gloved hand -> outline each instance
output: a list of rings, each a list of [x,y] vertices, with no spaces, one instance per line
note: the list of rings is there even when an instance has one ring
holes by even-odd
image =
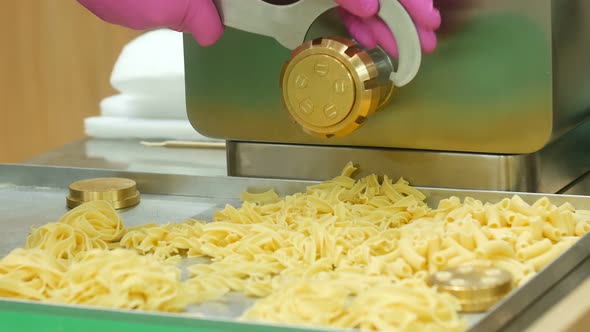
[[[379,9],[379,0],[333,0],[341,6],[339,12],[343,20],[349,31],[355,40],[365,47],[370,49],[379,44],[388,54],[398,57],[398,48],[393,34],[386,24],[376,15]],[[433,52],[437,44],[437,40],[435,32],[439,27],[441,23],[441,17],[439,11],[433,6],[433,0],[399,0],[412,18],[417,28],[423,51],[427,53]]]
[[[200,45],[207,46],[214,44],[222,35],[224,28],[215,6],[211,0],[77,0],[81,4],[103,20],[111,23],[128,27],[133,29],[144,30],[165,27],[178,31],[191,33]],[[368,48],[373,48],[378,44],[392,56],[397,56],[398,52],[394,36],[385,23],[376,16],[379,8],[379,0],[333,0],[341,6],[340,13],[351,34],[359,43]],[[423,50],[428,53],[436,48],[436,36],[434,32],[439,26],[441,21],[439,12],[433,6],[433,0],[399,0],[413,18],[418,30]]]
[[[198,43],[203,46],[211,46],[222,36],[224,28],[214,3],[210,0],[78,0],[78,2],[104,21],[138,30],[145,30],[165,27],[177,31],[191,33]]]

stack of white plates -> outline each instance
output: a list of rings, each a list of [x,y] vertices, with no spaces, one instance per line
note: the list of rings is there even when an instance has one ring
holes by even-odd
[[[111,77],[111,84],[120,93],[100,101],[100,116],[85,119],[86,136],[97,138],[126,139],[157,139],[207,141],[214,141],[197,133],[189,122],[186,114],[182,33],[164,29],[145,33],[124,47],[114,67]]]

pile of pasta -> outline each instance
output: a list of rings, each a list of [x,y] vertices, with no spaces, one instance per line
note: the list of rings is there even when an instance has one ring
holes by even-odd
[[[126,228],[116,211],[106,202],[90,202],[71,211],[58,221],[32,230],[24,249],[17,249],[0,261],[0,296],[121,308],[168,311],[182,311],[192,304],[219,299],[231,292],[241,292],[260,299],[243,313],[241,319],[369,330],[400,331],[424,330],[435,331],[463,331],[467,325],[458,314],[461,308],[456,299],[429,286],[426,281],[431,273],[451,267],[468,264],[499,267],[509,271],[518,285],[523,284],[590,230],[590,211],[578,210],[569,204],[557,206],[544,197],[530,205],[517,196],[492,203],[466,198],[448,197],[432,208],[425,203],[426,196],[403,179],[395,181],[387,177],[368,176],[357,181],[352,176],[357,169],[349,163],[339,177],[308,187],[306,191],[281,198],[272,190],[261,194],[243,193],[240,208],[229,205],[216,212],[211,222],[191,220],[163,225],[151,224]],[[188,267],[189,279],[181,279],[181,270],[175,265],[183,257],[203,257],[208,261]]]
[[[31,229],[24,248],[15,249],[0,261],[0,297],[17,298],[72,304],[82,304],[116,308],[181,312],[194,301],[191,296],[191,290],[186,284],[181,282],[181,269],[168,264],[162,264],[161,259],[151,255],[141,255],[132,250],[119,249],[119,241],[126,231],[120,217],[109,203],[102,201],[97,201],[84,204],[65,214],[58,222]]]

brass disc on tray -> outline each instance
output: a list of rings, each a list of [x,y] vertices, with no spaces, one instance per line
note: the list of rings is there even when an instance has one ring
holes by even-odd
[[[101,200],[107,201],[112,204],[115,209],[122,209],[137,205],[140,201],[140,194],[136,187],[136,182],[132,180],[123,178],[96,178],[78,181],[73,183],[69,186],[69,194],[66,199],[68,208],[73,208],[87,202]]]

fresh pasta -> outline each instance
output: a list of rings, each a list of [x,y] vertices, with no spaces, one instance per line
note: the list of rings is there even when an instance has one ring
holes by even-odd
[[[124,225],[118,214],[112,206],[107,201],[93,201],[81,205],[73,209],[67,213],[55,223],[50,223],[36,229],[32,227],[31,232],[25,243],[25,248],[38,248],[50,253],[53,257],[67,261],[73,258],[77,255],[83,252],[94,249],[108,249],[110,243],[118,241],[124,233]]]
[[[160,226],[156,224],[149,224],[142,227],[136,227],[125,232],[119,243],[119,247],[135,250],[143,255],[150,254],[155,256],[162,260],[172,262],[177,262],[183,254],[189,257],[193,256],[193,252],[199,250],[200,246],[199,238],[203,235],[203,224],[205,223],[190,219],[182,223],[174,224],[168,224]]]
[[[84,232],[77,228],[67,224],[55,223],[51,223],[34,230],[27,240],[25,246],[26,249],[35,248],[41,249],[50,254],[55,258],[67,261],[76,256],[82,252],[94,249],[108,249],[107,243],[98,239],[92,239]]]
[[[174,312],[179,312],[195,301],[195,288],[180,281],[180,271],[177,267],[161,264],[159,259],[150,255],[142,256],[133,251],[120,249],[111,250],[93,249],[79,254],[67,264],[56,258],[50,253],[40,249],[16,249],[0,261],[0,297],[48,301],[58,303],[93,305],[103,307]]]
[[[124,225],[118,214],[112,206],[107,201],[94,201],[81,205],[73,209],[64,215],[57,223],[68,224],[85,233],[92,239],[108,242],[118,241],[124,233]]]
[[[23,249],[19,248],[12,251],[0,261],[0,297],[9,298],[19,298],[33,300],[47,300],[51,298],[51,292],[58,288],[60,283],[64,276],[65,270],[65,266],[51,254],[40,249]]]
[[[243,193],[241,207],[228,205],[215,213],[211,222],[191,220],[179,223],[161,225],[153,224],[126,228],[115,210],[104,202],[87,203],[71,211],[57,222],[33,229],[23,251],[15,251],[0,262],[0,296],[145,310],[182,311],[190,304],[219,299],[231,292],[239,292],[260,299],[242,315],[241,319],[369,330],[407,331],[419,330],[440,331],[462,331],[466,325],[458,314],[460,307],[456,299],[428,286],[426,281],[431,273],[465,264],[503,268],[510,272],[517,286],[524,283],[590,231],[590,211],[578,210],[569,204],[557,206],[545,197],[529,204],[516,195],[493,203],[470,198],[447,197],[431,208],[426,203],[426,196],[402,178],[396,181],[386,176],[371,175],[355,181],[352,176],[357,169],[349,162],[338,177],[309,187],[306,191],[281,198],[273,189],[260,193]],[[188,279],[180,281],[180,270],[174,266],[183,257],[199,257],[203,262],[187,267]],[[24,256],[22,266],[13,265],[17,256]],[[13,285],[22,285],[14,293],[7,292]]]
[[[420,282],[408,279],[397,283],[382,283],[371,285],[358,278],[359,277],[342,276],[323,276],[323,278],[291,280],[267,297],[257,302],[243,314],[242,319],[260,319],[294,324],[346,328],[355,327],[365,330],[374,330],[391,331],[392,329],[404,331],[461,331],[465,329],[465,322],[459,319],[457,313],[459,307],[458,300],[447,294],[439,293]]]

